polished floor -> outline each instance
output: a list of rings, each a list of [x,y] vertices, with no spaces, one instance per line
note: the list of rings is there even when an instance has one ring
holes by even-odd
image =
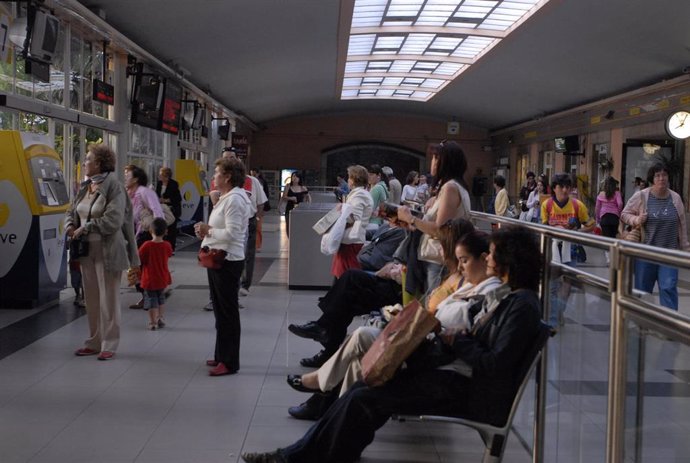
[[[0,462],[111,462],[237,462],[242,451],[267,451],[291,443],[306,431],[311,423],[292,419],[286,410],[307,398],[285,385],[285,374],[308,371],[299,366],[299,359],[316,353],[319,345],[287,333],[287,324],[315,319],[319,310],[315,304],[324,291],[296,291],[287,288],[288,246],[279,216],[268,216],[264,228],[264,244],[258,256],[254,284],[248,297],[243,297],[241,367],[237,375],[209,378],[204,361],[212,355],[214,336],[212,313],[201,310],[208,300],[205,272],[195,263],[198,244],[188,238],[170,262],[174,280],[166,308],[167,328],[156,332],[146,331],[146,313],[126,308],[138,298],[132,290],[123,285],[121,346],[114,361],[100,362],[93,357],[77,358],[72,351],[81,346],[88,330],[82,309],[73,307],[71,288],[64,291],[59,306],[30,310],[0,310]],[[604,461],[605,449],[609,320],[606,295],[575,289],[571,295],[563,329],[550,343],[546,461],[571,462]],[[688,349],[652,336],[639,346],[640,358],[647,358],[644,376],[643,413],[631,413],[631,438],[642,436],[631,448],[627,461],[690,461],[686,438],[690,429],[690,357]],[[448,425],[390,422],[379,431],[373,444],[365,450],[361,462],[481,462],[482,442],[473,430]],[[528,389],[516,419],[516,432],[510,436],[505,462],[521,463],[530,461],[533,390]],[[588,259],[593,270],[600,270],[599,256]],[[683,308],[690,296],[682,290]]]

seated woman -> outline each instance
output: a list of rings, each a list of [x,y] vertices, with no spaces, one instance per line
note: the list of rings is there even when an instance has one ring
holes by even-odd
[[[489,251],[489,237],[486,233],[475,230],[460,237],[456,242],[454,253],[459,263],[457,273],[461,273],[463,278],[462,286],[433,307],[444,331],[447,327],[469,330],[472,324],[468,311],[477,301],[477,295],[485,295],[502,284],[497,277],[487,275],[486,257]],[[288,384],[302,392],[315,392],[316,396],[301,407],[308,410],[300,410],[302,419],[305,414],[310,418],[316,419],[324,412],[329,398],[321,393],[332,391],[341,383],[340,396],[344,395],[355,382],[362,380],[361,360],[381,332],[379,328],[367,326],[358,328],[336,353],[317,371],[302,376],[288,375]],[[468,372],[467,366],[459,364],[455,366],[460,371]],[[291,415],[295,416],[295,409],[290,409]]]
[[[453,368],[454,363],[445,367],[432,369],[404,370],[383,386],[370,388],[359,381],[332,405],[321,419],[300,439],[290,446],[267,453],[246,453],[241,456],[248,463],[313,462],[336,461],[343,463],[354,462],[374,439],[376,431],[386,423],[392,414],[430,414],[462,417],[494,424],[503,424],[508,414],[519,383],[516,377],[522,360],[538,335],[540,324],[539,300],[536,292],[541,272],[525,272],[524,268],[541,269],[542,261],[536,237],[524,227],[507,226],[495,231],[491,237],[490,252],[487,258],[487,274],[499,278],[503,283],[484,298],[481,308],[472,318],[472,328],[469,333],[464,330],[450,331],[444,338],[457,360],[464,362],[471,370],[469,375]]]

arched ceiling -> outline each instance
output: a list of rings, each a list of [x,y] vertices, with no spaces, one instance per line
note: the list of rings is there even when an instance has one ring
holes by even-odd
[[[192,73],[188,78],[200,88],[208,89],[214,98],[258,124],[298,115],[363,110],[409,113],[465,122],[489,129],[501,128],[680,75],[690,63],[690,0],[552,0],[460,77],[426,103],[388,100],[340,100],[338,68],[339,29],[350,24],[341,14],[353,0],[80,0],[86,7],[104,10],[108,23],[163,61],[173,62]]]

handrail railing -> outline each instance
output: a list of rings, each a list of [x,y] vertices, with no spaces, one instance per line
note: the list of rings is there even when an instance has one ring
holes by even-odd
[[[690,269],[690,252],[665,249],[661,254],[658,247],[516,220],[479,212],[471,212],[473,222],[506,225],[521,225],[541,235],[541,247],[546,265],[541,287],[541,300],[546,303],[552,268],[559,268],[559,273],[575,278],[589,286],[608,291],[611,295],[611,327],[610,331],[607,420],[606,462],[612,463],[624,460],[625,416],[628,354],[626,321],[632,321],[642,328],[658,332],[674,341],[690,345],[690,317],[633,296],[636,292],[632,285],[634,259],[642,259],[669,266]],[[608,279],[584,270],[551,261],[551,240],[561,240],[608,251],[610,259]],[[545,389],[538,389],[535,404],[535,412],[533,462],[543,462],[545,420]],[[547,367],[545,354],[541,367],[542,377]],[[546,307],[546,313],[550,313],[550,308]]]

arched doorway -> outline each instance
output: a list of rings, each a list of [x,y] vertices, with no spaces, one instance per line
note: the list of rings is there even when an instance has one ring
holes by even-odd
[[[321,156],[321,169],[322,175],[321,182],[325,185],[334,185],[338,174],[346,176],[347,167],[354,164],[358,164],[368,168],[371,164],[377,164],[381,166],[390,166],[399,180],[404,184],[407,173],[413,170],[420,172],[426,171],[426,158],[425,153],[407,148],[385,143],[371,142],[361,142],[334,146],[323,150]]]

